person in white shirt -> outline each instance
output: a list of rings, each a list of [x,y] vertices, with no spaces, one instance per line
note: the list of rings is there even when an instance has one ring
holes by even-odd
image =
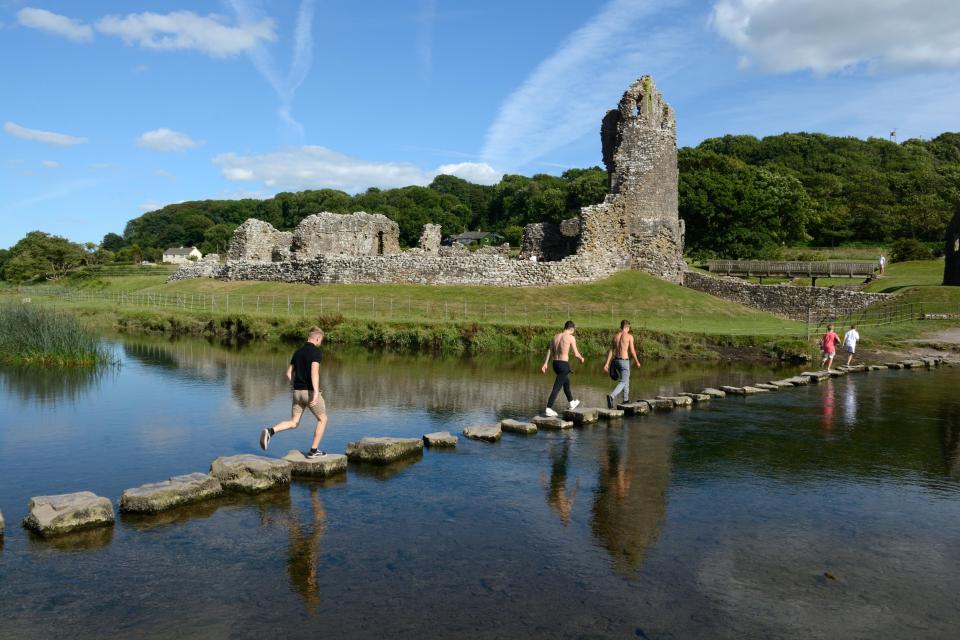
[[[884,274],[886,260],[884,255],[882,253],[879,257],[879,265],[880,275]]]
[[[856,329],[856,325],[852,324],[849,330],[844,334],[843,341],[844,347],[848,354],[847,365],[850,365],[855,354],[857,344],[860,339],[860,335]]]

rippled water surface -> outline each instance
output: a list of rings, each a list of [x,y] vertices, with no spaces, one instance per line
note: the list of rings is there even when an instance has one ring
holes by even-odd
[[[558,433],[504,437],[497,445],[461,440],[455,452],[429,452],[411,465],[377,470],[351,466],[346,478],[324,483],[296,482],[286,491],[213,501],[150,518],[121,517],[114,528],[48,541],[36,540],[19,527],[29,496],[89,490],[116,500],[124,488],[208,468],[215,456],[257,451],[258,429],[286,417],[289,399],[282,375],[289,353],[260,350],[228,351],[197,342],[126,342],[116,346],[122,365],[96,375],[0,370],[0,506],[8,525],[0,551],[0,638],[439,637],[738,638],[742,637],[955,638],[960,627],[960,392],[960,370],[874,372],[756,397],[715,400],[710,405]],[[320,376],[331,418],[323,447],[334,452],[363,435],[415,435],[537,413],[552,382],[531,358],[458,360],[330,351]],[[785,372],[739,364],[722,367],[697,363],[649,365],[634,375],[635,397],[766,380]],[[610,386],[595,364],[573,374],[574,391],[589,405],[599,405]],[[269,455],[309,446],[310,428],[306,417],[300,430],[276,436]]]

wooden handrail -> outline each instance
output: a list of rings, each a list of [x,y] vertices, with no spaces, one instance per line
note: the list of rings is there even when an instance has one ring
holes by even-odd
[[[791,261],[716,260],[715,260],[711,260],[707,262],[709,272],[725,275],[733,275],[767,277],[795,277],[799,276],[812,277],[864,277],[873,275],[877,268],[877,264],[873,262],[859,261],[819,261],[813,262]]]

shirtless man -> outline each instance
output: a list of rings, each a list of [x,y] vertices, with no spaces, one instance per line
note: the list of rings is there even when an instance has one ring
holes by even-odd
[[[637,367],[641,366],[636,353],[634,337],[631,333],[631,327],[628,320],[622,320],[620,324],[620,330],[613,336],[610,349],[608,349],[606,360],[603,369],[608,374],[611,366],[617,367],[619,371],[618,383],[614,390],[607,396],[608,408],[615,408],[617,395],[622,391],[624,404],[629,402],[630,358],[632,358]]]
[[[541,368],[542,373],[546,373],[552,357],[552,365],[556,378],[546,406],[545,414],[550,417],[557,417],[557,412],[552,408],[561,387],[569,403],[569,409],[575,409],[581,402],[573,398],[569,381],[570,370],[569,361],[569,354],[572,349],[575,357],[584,362],[583,356],[579,353],[574,335],[575,327],[573,321],[568,320],[564,325],[563,331],[555,335],[548,349],[544,363]]]

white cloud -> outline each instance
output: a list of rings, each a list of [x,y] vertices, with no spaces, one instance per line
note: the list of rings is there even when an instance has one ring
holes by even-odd
[[[61,166],[59,162],[51,160],[46,160],[41,163],[44,168],[51,169],[59,168]]]
[[[194,148],[199,144],[186,134],[166,128],[155,129],[144,133],[136,139],[136,144],[143,148],[161,152],[179,152]]]
[[[689,28],[689,16],[676,15],[678,26],[673,27],[663,19],[655,27],[643,24],[643,20],[677,4],[677,0],[611,0],[587,23],[569,36],[551,56],[539,64],[518,89],[513,92],[501,106],[495,120],[486,133],[482,159],[496,167],[516,168],[589,134],[596,134],[604,112],[615,106],[620,96],[630,83],[645,73],[650,73],[660,80],[682,68],[699,33]]]
[[[501,175],[488,165],[481,163],[464,163],[445,165],[434,171],[426,171],[412,163],[375,162],[354,158],[323,147],[307,146],[262,154],[244,156],[233,153],[219,154],[213,161],[227,181],[258,182],[271,189],[307,189],[330,188],[355,193],[363,191],[370,187],[391,188],[413,185],[427,185],[437,174],[449,174],[489,184]]]
[[[61,146],[68,146],[86,143],[88,139],[84,137],[80,137],[59,133],[26,128],[9,121],[4,123],[3,129],[7,134],[24,139],[37,141],[48,145]]]
[[[491,185],[498,183],[503,176],[503,173],[494,169],[493,167],[486,163],[466,162],[450,164],[440,166],[435,173],[439,174],[452,175],[477,184]]]
[[[424,77],[429,78],[432,70],[434,32],[437,14],[437,0],[419,0],[419,8],[417,19],[416,48],[421,70]]]
[[[897,70],[927,68],[960,68],[960,11],[955,0],[767,0],[719,0],[714,6],[710,24],[721,36],[733,43],[743,56],[741,66],[754,64],[768,71],[785,72],[807,69],[822,74],[863,66],[873,70]]]
[[[213,14],[201,16],[189,11],[177,11],[166,14],[147,12],[122,16],[105,16],[96,23],[96,29],[102,33],[120,37],[128,44],[136,44],[146,49],[163,50],[195,50],[216,58],[233,56],[254,49],[262,41],[272,41],[276,38],[274,21],[267,19],[235,25],[229,24],[224,16]]]
[[[26,7],[20,10],[17,14],[19,24],[65,37],[76,42],[91,42],[94,38],[94,33],[91,27],[71,18],[42,9]]]

